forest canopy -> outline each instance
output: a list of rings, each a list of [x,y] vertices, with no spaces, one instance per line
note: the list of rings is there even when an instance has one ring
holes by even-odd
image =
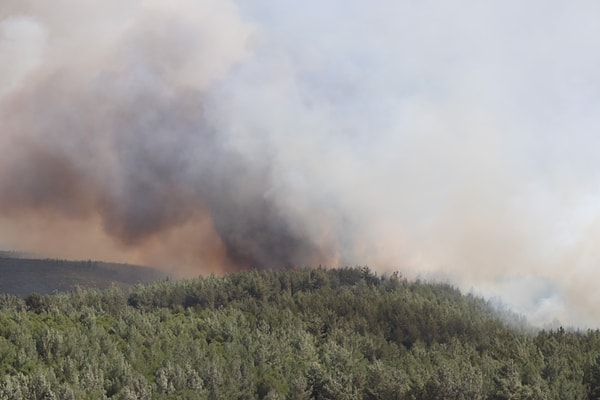
[[[397,274],[381,278],[367,268],[316,269],[253,271],[178,281],[167,280],[131,288],[85,289],[50,295],[32,294],[20,297],[6,294],[0,296],[0,399],[434,399],[600,399],[600,333],[596,331],[534,331],[507,324],[484,299],[464,294],[450,285],[408,281]]]

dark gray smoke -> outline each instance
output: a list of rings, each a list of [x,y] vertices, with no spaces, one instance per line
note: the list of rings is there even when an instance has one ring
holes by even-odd
[[[92,74],[89,80],[77,81],[61,71],[42,77],[15,101],[5,107],[2,117],[7,123],[10,138],[5,147],[8,156],[2,160],[0,207],[6,215],[29,213],[78,219],[98,215],[105,232],[125,247],[141,245],[150,237],[158,236],[190,221],[198,213],[207,213],[211,217],[215,231],[225,246],[227,264],[239,268],[277,268],[318,261],[319,247],[302,234],[294,232],[272,199],[265,195],[269,189],[271,171],[267,159],[249,160],[224,144],[218,128],[209,124],[205,115],[206,90],[172,88],[167,85],[168,76],[158,73],[145,77],[146,83],[131,87],[136,72],[127,68],[119,72]],[[193,242],[195,237],[179,239]]]
[[[6,54],[2,61],[15,64],[2,88],[2,150],[5,155],[0,163],[0,209],[5,219],[18,221],[24,215],[40,221],[51,221],[43,227],[51,237],[58,233],[52,227],[54,220],[97,220],[108,237],[124,250],[141,248],[186,225],[199,225],[175,236],[197,257],[178,254],[181,243],[171,250],[171,257],[160,257],[158,262],[179,263],[182,256],[196,271],[254,267],[273,268],[318,262],[322,256],[321,245],[311,241],[304,232],[296,231],[274,200],[266,195],[271,185],[272,166],[265,152],[251,159],[228,144],[226,135],[207,115],[207,108],[214,85],[220,85],[230,70],[247,56],[254,28],[242,21],[233,5],[209,1],[201,2],[181,1],[171,6],[148,2],[131,2],[127,7],[99,6],[91,10],[65,2],[49,9],[41,2],[8,3],[2,7],[3,49],[17,53],[16,61]],[[7,229],[4,234],[18,244],[28,242]],[[220,252],[207,258],[218,265],[202,265],[208,254]],[[72,16],[64,15],[67,5],[74,7]],[[68,247],[88,247],[77,240]],[[95,30],[87,31],[88,18],[93,18],[91,25]],[[221,244],[215,249],[215,235]],[[142,257],[142,261],[153,262],[152,258]]]

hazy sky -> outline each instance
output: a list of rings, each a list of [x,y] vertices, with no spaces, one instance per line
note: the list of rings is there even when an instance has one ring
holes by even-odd
[[[566,324],[600,326],[600,157],[600,1],[582,1],[341,1],[128,0],[88,1],[3,0],[0,4],[0,232],[0,248],[26,250],[57,257],[98,258],[158,265],[185,276],[244,268],[301,265],[368,265],[382,273],[397,270],[407,275],[449,280],[465,290],[503,298],[504,302],[541,324],[557,319]]]

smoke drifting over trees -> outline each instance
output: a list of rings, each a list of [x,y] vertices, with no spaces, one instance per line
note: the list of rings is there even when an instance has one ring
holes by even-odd
[[[414,4],[410,2],[295,2],[175,1],[6,1],[0,8],[0,246],[62,257],[95,258],[165,266],[182,275],[296,265],[368,264],[381,270],[400,269],[408,275],[446,276],[461,287],[514,298],[516,308],[542,321],[554,317],[570,322],[597,324],[597,243],[600,211],[597,158],[600,86],[597,74],[600,58],[589,49],[599,48],[598,5],[590,0],[564,5],[471,2]],[[523,284],[533,290],[520,296]]]

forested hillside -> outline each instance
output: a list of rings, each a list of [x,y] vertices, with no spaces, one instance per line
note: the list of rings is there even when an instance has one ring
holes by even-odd
[[[348,269],[302,269],[282,271],[255,271],[183,281],[164,281],[131,289],[83,290],[52,295],[0,296],[0,399],[442,399],[600,399],[600,334],[597,330],[581,333],[562,330],[532,333],[510,327],[500,320],[484,300],[463,294],[449,285],[409,282],[396,275],[382,279],[365,268]]]
[[[58,291],[68,291],[73,290],[77,287],[106,289],[114,285],[124,288],[139,283],[149,283],[165,278],[166,274],[156,269],[126,264],[110,263],[95,261],[75,261],[52,259],[41,259],[31,255],[14,252],[0,251],[0,293],[23,295],[34,293],[43,294],[48,294]]]

